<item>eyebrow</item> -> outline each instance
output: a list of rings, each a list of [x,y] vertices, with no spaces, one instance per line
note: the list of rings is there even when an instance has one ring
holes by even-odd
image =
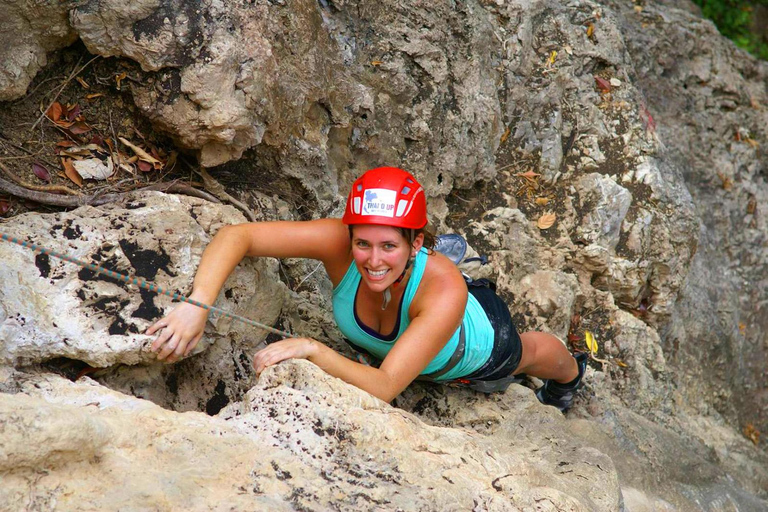
[[[354,236],[353,241],[358,241],[365,242],[370,244],[371,243],[369,240]],[[392,240],[385,240],[379,243],[382,244],[395,244],[395,245],[399,242]]]

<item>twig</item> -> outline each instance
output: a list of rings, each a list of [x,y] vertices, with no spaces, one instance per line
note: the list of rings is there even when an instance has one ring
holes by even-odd
[[[230,203],[242,211],[251,222],[256,222],[256,216],[251,212],[249,207],[226,192],[225,188],[216,180],[201,166],[199,169],[194,170],[202,177],[205,189],[221,200]]]
[[[149,190],[162,190],[168,192],[180,193],[216,202],[215,198],[204,192],[185,185],[170,183],[161,183],[127,192],[121,193],[85,195],[80,195],[76,197],[69,197],[31,190],[15,184],[0,178],[0,189],[14,196],[48,205],[64,207],[77,207],[87,205],[97,206],[122,200],[134,193]]]
[[[48,185],[48,186],[28,184],[10,172],[6,166],[0,162],[0,170],[10,179],[20,186],[30,190],[44,192],[61,192],[70,195],[80,195],[78,192],[65,186],[55,185]]]
[[[40,160],[52,167],[58,167],[58,165],[39,155],[34,153],[30,150],[26,148],[11,141],[8,137],[1,133],[0,134],[0,138],[2,138],[4,143],[24,152],[31,156]],[[4,159],[10,159],[9,157]]]
[[[181,184],[174,182],[167,182],[165,183],[157,183],[141,189],[139,190],[154,190],[169,193],[178,193],[207,200],[221,205],[221,201],[214,196],[204,191],[196,189],[192,186]]]
[[[41,115],[33,125],[30,129],[30,131],[33,131],[46,115],[48,111],[51,107],[57,100],[60,95],[68,84],[94,61],[101,56],[97,55],[80,68],[78,70],[76,65],[79,65],[82,60],[82,55],[76,64],[75,68],[59,89],[53,99],[49,104],[47,108],[43,111]]]
[[[17,197],[34,201],[43,204],[64,207],[77,207],[85,205],[99,205],[119,200],[123,194],[107,194],[99,196],[65,196],[43,192],[33,191],[0,178],[0,189],[1,189]]]

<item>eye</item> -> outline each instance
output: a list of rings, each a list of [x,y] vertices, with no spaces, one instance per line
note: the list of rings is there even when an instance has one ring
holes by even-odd
[[[387,243],[389,244],[384,244],[384,248],[387,250],[392,250],[396,248],[397,246],[394,244]]]
[[[358,240],[356,243],[357,247],[362,248],[366,248],[368,247],[368,243],[364,241]]]

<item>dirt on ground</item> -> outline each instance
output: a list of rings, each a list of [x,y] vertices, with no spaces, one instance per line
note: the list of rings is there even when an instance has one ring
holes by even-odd
[[[23,194],[11,193],[6,186],[0,186],[0,216],[8,217],[29,211],[55,211],[61,209],[61,202],[87,203],[90,197],[127,192],[154,184],[171,183],[195,186],[200,179],[193,171],[196,164],[193,157],[182,155],[169,138],[157,132],[133,104],[130,89],[133,83],[141,80],[142,74],[137,65],[128,60],[95,56],[89,53],[80,42],[62,51],[49,56],[49,65],[38,74],[25,96],[15,101],[0,103],[0,178],[24,189]]]

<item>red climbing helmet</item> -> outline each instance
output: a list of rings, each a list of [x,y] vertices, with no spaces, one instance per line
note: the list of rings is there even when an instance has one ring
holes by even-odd
[[[387,225],[409,229],[423,228],[427,223],[425,191],[411,174],[401,169],[393,167],[379,167],[366,172],[353,183],[347,202],[343,223],[348,225],[361,224]]]

